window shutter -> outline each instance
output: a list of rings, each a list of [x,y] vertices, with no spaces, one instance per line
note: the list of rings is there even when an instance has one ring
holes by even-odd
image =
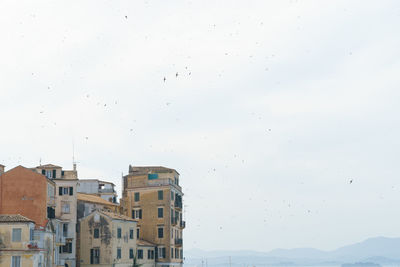
[[[155,259],[158,259],[158,247],[155,247]]]
[[[61,187],[59,187],[59,195],[61,196],[63,193],[63,188]]]
[[[132,210],[132,219],[135,219],[135,210]]]
[[[142,219],[142,209],[140,209],[139,212],[139,219]]]
[[[72,253],[72,243],[68,243],[68,253]]]
[[[45,174],[46,173],[44,169],[43,168],[41,172],[44,176]]]
[[[73,193],[73,187],[69,187],[69,195],[71,195],[72,197]]]
[[[56,178],[56,170],[53,170],[53,179]]]
[[[166,256],[166,248],[164,248],[166,247],[162,248],[162,253],[164,259]]]
[[[94,255],[93,250],[92,248],[90,251],[90,264],[94,264],[93,259],[93,255],[94,257],[93,253]]]

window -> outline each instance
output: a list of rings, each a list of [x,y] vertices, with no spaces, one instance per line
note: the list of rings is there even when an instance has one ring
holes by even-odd
[[[62,202],[62,213],[70,213],[70,206],[69,202]]]
[[[180,259],[183,259],[183,249],[180,249]]]
[[[21,256],[12,256],[12,265],[10,266],[15,267],[21,267]]]
[[[15,228],[13,229],[12,230],[12,242],[21,242],[21,228]]]
[[[158,174],[154,173],[156,174],[148,174],[148,178],[149,180],[158,179]]]
[[[163,227],[159,227],[158,230],[158,238],[163,238]]]
[[[179,256],[179,251],[176,247],[175,250],[175,258],[177,258],[178,260]]]
[[[64,223],[63,226],[63,236],[66,237],[68,236],[68,223]]]
[[[132,259],[134,258],[134,252],[132,248],[130,248],[129,253],[129,258]]]
[[[99,228],[95,228],[94,231],[94,238],[99,238],[99,231],[100,233]]]
[[[163,200],[163,190],[159,190],[158,193],[158,200]]]
[[[61,253],[72,253],[72,242],[67,242],[69,243],[65,243],[67,244],[61,247],[60,246],[60,250],[63,252]]]
[[[137,239],[141,238],[140,237],[140,228],[137,228],[137,232],[136,230],[137,234]]]
[[[54,197],[54,188],[51,184],[47,184],[47,193],[48,197]]]
[[[121,259],[121,248],[119,248],[121,247],[117,248],[117,259]]]
[[[162,208],[158,208],[158,218],[163,218],[163,208],[161,207]]]
[[[120,239],[122,235],[122,232],[121,228],[117,228],[117,238]]]
[[[136,202],[140,200],[140,193],[139,192],[135,192],[134,195],[134,201],[136,201]]]
[[[45,173],[46,173],[46,177],[50,179],[53,178],[52,174],[53,174],[52,170],[46,170]]]
[[[68,187],[63,187],[63,193],[64,195],[68,195]]]
[[[164,247],[158,247],[158,258],[165,258],[166,256],[166,248]]]
[[[150,259],[154,259],[154,250],[148,250],[148,257],[146,258]]]
[[[174,251],[172,247],[171,250],[171,258],[174,258],[174,254],[173,251]]]
[[[32,241],[33,239],[34,233],[34,229],[31,228],[30,231],[30,239],[28,240]]]
[[[100,264],[100,249],[98,248],[93,248],[92,250],[91,248],[90,255],[90,264]]]
[[[130,239],[134,239],[134,229],[130,229],[129,232],[129,237]]]
[[[174,193],[175,192],[171,191],[171,200],[174,200]]]
[[[134,209],[136,210],[132,210],[132,218],[135,219],[142,219],[142,210],[140,209]]]
[[[140,249],[137,251],[137,255],[138,259],[143,259],[143,251],[144,250]]]

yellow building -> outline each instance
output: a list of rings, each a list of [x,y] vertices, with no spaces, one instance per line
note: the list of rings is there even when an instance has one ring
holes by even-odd
[[[97,194],[93,194],[77,193],[77,218],[79,219],[85,217],[91,213],[96,210],[103,210],[112,212],[117,213],[119,213],[120,208],[119,204],[111,202],[102,198],[101,196]]]
[[[48,267],[52,266],[52,262],[45,258],[48,251],[42,246],[45,244],[38,244],[38,242],[34,240],[35,225],[33,221],[21,215],[10,215],[0,214],[0,266],[25,267],[35,267],[39,266]],[[53,251],[49,252],[53,254]]]
[[[154,247],[148,244],[138,249],[137,244],[137,221],[128,217],[111,212],[103,211],[95,211],[80,220],[79,224],[80,246],[80,266],[83,267],[89,266],[96,267],[104,266],[127,267],[132,265],[135,254],[139,259],[139,253],[142,258],[149,255],[148,249],[153,251],[154,256]],[[150,260],[145,262],[139,260],[139,263],[145,263],[144,267],[149,267],[154,266],[154,258],[151,265]]]
[[[130,217],[138,220],[138,234],[141,239],[149,241],[157,245],[156,258],[157,266],[163,267],[172,266],[177,267],[183,265],[183,230],[186,226],[183,220],[182,207],[182,190],[179,184],[179,173],[173,169],[162,167],[137,167],[129,166],[129,174],[123,177],[123,197],[121,203],[125,214]]]

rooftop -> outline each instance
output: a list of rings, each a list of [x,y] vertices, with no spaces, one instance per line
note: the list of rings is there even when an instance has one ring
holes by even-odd
[[[137,220],[131,218],[124,215],[119,214],[111,212],[103,211],[98,211],[101,213],[113,219],[129,221],[132,221],[137,222]]]
[[[115,186],[115,184],[111,182],[99,180],[97,179],[79,179],[79,181],[88,182],[96,182],[108,184],[111,184]]]
[[[118,204],[114,203],[111,202],[106,200],[95,194],[89,194],[81,193],[77,193],[77,200],[79,201],[83,201],[88,202],[101,204],[106,205],[119,206]]]
[[[161,166],[133,166],[129,165],[129,174],[139,174],[158,173],[168,173],[175,172],[179,174],[175,169],[168,168]]]
[[[0,214],[0,223],[3,222],[33,222],[32,220],[19,214]]]
[[[137,245],[142,246],[156,246],[156,244],[150,242],[145,240],[138,239],[137,241]]]
[[[42,165],[35,167],[38,168],[46,169],[49,168],[63,168],[61,167],[56,165],[50,164],[44,164],[46,165]]]

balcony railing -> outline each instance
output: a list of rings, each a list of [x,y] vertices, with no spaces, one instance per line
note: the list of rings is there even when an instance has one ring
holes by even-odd
[[[182,209],[182,202],[177,200],[178,199],[176,199],[174,204],[176,204],[174,206],[176,207],[174,208]]]
[[[48,207],[49,206],[55,206],[56,205],[55,198],[54,196],[49,196],[47,200]]]
[[[115,193],[115,190],[111,188],[107,188],[103,189],[99,189],[99,193]]]
[[[56,236],[56,241],[57,245],[65,245],[66,243],[66,237],[62,236],[58,236],[57,238]]]
[[[174,243],[175,243],[176,246],[180,246],[179,247],[183,245],[183,239],[181,238],[176,238]]]
[[[165,178],[161,179],[147,180],[147,186],[160,186],[171,185],[176,186],[180,191],[181,189],[181,187],[180,186],[175,184],[172,179],[168,178]]]
[[[186,222],[184,221],[180,221],[179,226],[181,227],[179,228],[183,228],[182,229],[186,227]]]

